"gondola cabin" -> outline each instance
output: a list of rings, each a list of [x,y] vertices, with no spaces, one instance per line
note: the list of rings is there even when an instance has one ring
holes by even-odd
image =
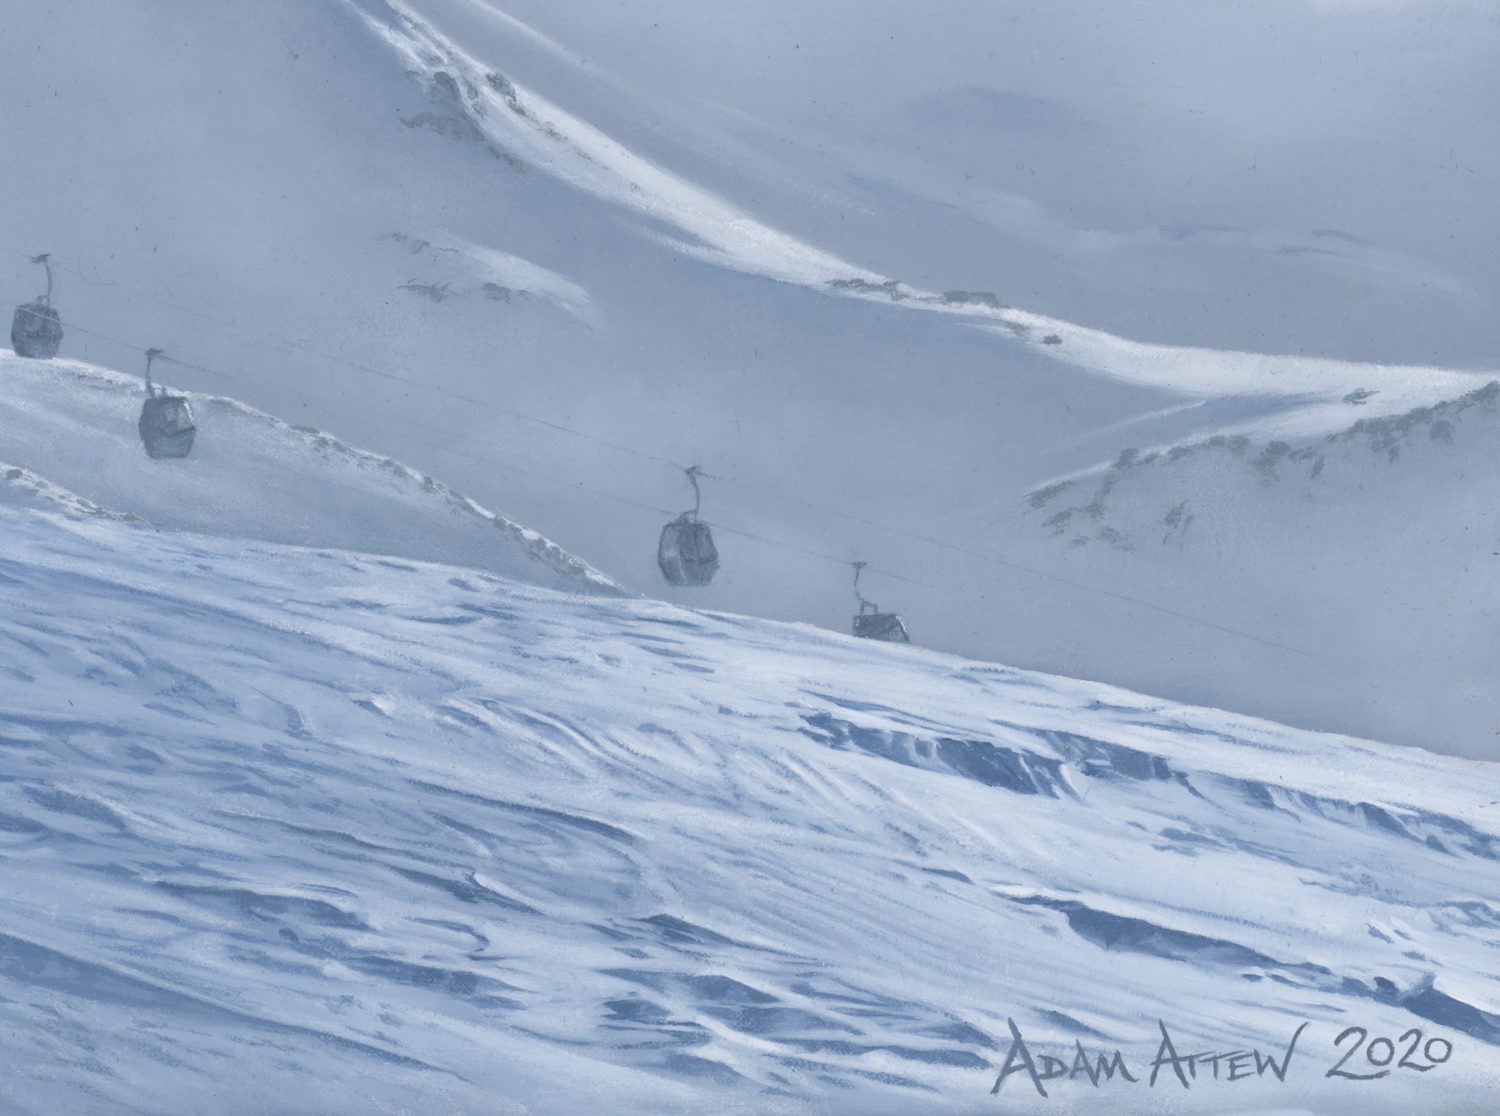
[[[699,486],[700,467],[695,465],[685,471],[694,491],[695,501],[694,508],[665,525],[660,535],[658,547],[658,563],[665,580],[676,586],[699,587],[708,585],[719,568],[719,557],[709,526],[698,518],[701,502],[701,492]]]
[[[60,316],[52,304],[53,281],[49,255],[43,254],[32,259],[32,263],[40,263],[46,268],[47,280],[46,292],[35,300],[17,307],[13,316],[11,339],[12,348],[18,356],[34,359],[52,359],[58,353],[63,334]]]
[[[662,529],[658,549],[658,562],[663,575],[669,583],[680,586],[699,587],[709,584],[719,568],[719,556],[709,526],[696,518],[694,513],[685,513]]]
[[[910,637],[903,620],[899,614],[882,612],[876,604],[863,597],[859,585],[862,572],[868,563],[857,561],[852,564],[854,571],[854,592],[860,608],[853,620],[852,631],[856,637],[888,642],[909,643]]]
[[[909,643],[910,637],[903,620],[899,614],[874,611],[862,611],[853,619],[853,634],[858,637],[888,642]]]
[[[12,348],[18,356],[34,359],[52,359],[59,351],[62,338],[62,327],[57,310],[44,302],[40,300],[18,306],[14,314],[11,335]]]
[[[145,451],[152,459],[187,457],[192,449],[196,430],[192,410],[186,397],[159,392],[151,379],[151,369],[155,358],[162,355],[162,350],[153,348],[146,351],[145,387],[147,396],[139,418],[138,429]]]
[[[196,429],[188,398],[163,394],[148,398],[144,403],[139,420],[139,433],[146,452],[152,458],[182,458],[188,456],[193,446]]]

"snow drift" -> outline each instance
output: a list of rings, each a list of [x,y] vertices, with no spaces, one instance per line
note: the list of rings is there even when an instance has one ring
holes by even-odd
[[[559,594],[456,568],[157,532],[99,518],[68,518],[0,508],[0,817],[0,1099],[14,1113],[419,1111],[437,1113],[899,1113],[1004,1111],[1420,1113],[1481,1110],[1500,1082],[1498,769],[1142,698],[1123,691],[734,616],[686,612],[665,604]],[[1156,1049],[1158,1016],[1192,1049],[1282,1051],[1297,1024],[1308,1022],[1287,1079],[1064,1089],[1044,1103],[1013,1077],[999,1101],[988,1096],[1016,1022],[1039,1047],[1119,1049],[1137,1071]],[[1394,1038],[1414,1027],[1453,1045],[1444,1065],[1361,1084],[1324,1076],[1349,1025]]]

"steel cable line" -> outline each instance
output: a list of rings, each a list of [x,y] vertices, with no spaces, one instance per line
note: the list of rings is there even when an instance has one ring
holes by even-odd
[[[944,550],[1083,590],[1156,611],[1160,613],[1269,646],[1309,657],[1327,657],[1264,638],[1147,600],[1083,582],[1049,571],[1037,569],[999,556],[975,550],[908,529],[896,528],[850,513],[841,513],[847,518],[867,526],[900,533],[910,538]],[[826,511],[813,502],[781,494],[771,494],[814,511]],[[702,476],[754,491],[760,491],[732,479],[704,472]]]
[[[675,514],[671,510],[644,502],[602,491],[583,484],[522,467],[513,463],[482,456],[473,457],[466,453],[438,446],[430,448],[460,456],[475,464],[486,464],[564,487],[572,488],[599,497],[668,517]],[[848,560],[820,551],[760,534],[715,520],[704,520],[711,526],[723,532],[755,541],[767,546],[791,551],[846,567],[850,564]],[[942,587],[881,567],[872,565],[867,568],[893,580],[942,591]],[[532,460],[530,464],[541,464]]]
[[[669,458],[581,431],[563,424],[423,381],[342,357],[278,335],[261,331],[194,310],[141,291],[131,291],[134,295],[162,306],[241,333],[258,340],[272,342],[290,350],[302,352],[360,372],[419,388],[428,393],[445,396],[562,433],[681,472],[686,471],[687,465]],[[767,497],[892,533],[911,536],[907,530],[773,490],[758,487],[733,477],[702,471],[700,475]],[[108,285],[130,290],[117,283],[103,284],[89,278],[81,269],[54,263],[55,268],[72,273],[95,285]],[[185,365],[207,373],[213,371],[196,365]],[[17,256],[30,259],[29,255],[10,249]]]
[[[270,342],[290,350],[305,353],[360,372],[421,389],[427,393],[441,395],[487,409],[506,416],[529,422],[680,471],[686,467],[670,459],[584,432],[556,422],[435,385],[429,382],[349,359],[273,333],[267,333],[191,309],[146,293],[125,288],[120,284],[101,284],[90,280],[78,269],[54,263],[59,270],[68,271],[98,285],[117,286],[140,298],[225,328],[233,329],[261,342]],[[119,342],[143,352],[143,348]],[[213,370],[191,365],[201,371]]]
[[[591,487],[579,482],[568,481],[553,475],[488,457],[473,457],[469,453],[434,443],[424,443],[424,448],[465,458],[476,464],[486,464],[515,473],[577,490],[628,506],[666,516],[674,515],[669,509]],[[156,360],[167,362],[212,376],[244,383],[242,378],[205,365],[183,360],[153,348],[144,347],[117,337],[84,327],[69,319],[61,319],[61,324],[71,330],[108,341],[143,354],[153,354]],[[771,547],[783,549],[828,561],[843,566],[849,565],[845,559],[717,521],[711,521],[711,525],[727,533],[750,539]],[[871,570],[895,580],[934,589],[941,587],[877,566],[869,566]],[[545,465],[532,459],[523,459],[534,465]],[[338,485],[347,489],[349,485],[334,481]]]
[[[800,498],[758,487],[728,476],[703,472],[699,475],[751,492],[905,537],[954,553],[1162,614],[1191,624],[1307,658],[1331,658],[1154,602],[969,548]],[[140,296],[158,304],[358,371],[466,402],[683,472],[688,468],[676,461],[535,416],[402,375],[327,353],[306,345],[262,333],[144,294]],[[577,489],[592,495],[667,515],[673,513],[636,501],[481,457],[482,462]],[[773,546],[847,566],[847,560],[715,522],[721,530]],[[147,348],[63,320],[65,326],[145,354]],[[173,357],[163,357],[180,366],[241,383],[241,377]],[[913,584],[936,589],[940,588],[872,565],[870,570]],[[426,447],[467,457],[461,452],[434,445]],[[82,275],[77,269],[56,264],[60,269]]]
[[[215,377],[227,379],[234,382],[248,382],[243,377],[217,369],[183,360],[152,348],[144,346],[80,325],[75,320],[59,318],[60,323],[70,330],[107,341],[141,354],[155,353],[155,359],[165,361]]]

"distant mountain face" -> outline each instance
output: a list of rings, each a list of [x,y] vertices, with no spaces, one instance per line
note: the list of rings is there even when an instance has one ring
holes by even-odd
[[[937,11],[892,0],[768,0],[735,12],[663,2],[404,0],[462,40],[486,47],[510,28],[511,76],[670,164],[697,144],[720,156],[691,163],[692,176],[817,245],[918,286],[992,291],[1011,304],[1136,337],[1249,352],[1318,353],[1375,361],[1493,367],[1500,329],[1488,309],[1498,301],[1491,259],[1499,225],[1489,200],[1500,180],[1491,116],[1500,31],[1487,0],[1269,0],[1253,9],[1208,8],[1187,0],[1146,0],[1114,6],[1083,0],[1018,5],[952,0]],[[565,54],[583,63],[569,74],[559,63]]]
[[[1494,447],[1500,443],[1500,381],[1449,402],[1355,422],[1339,434],[1293,441],[1222,435],[1153,452],[1127,451],[1107,470],[1033,491],[1029,521],[1065,568],[1116,584],[1154,585],[1188,611],[1198,610],[1274,633],[1317,657],[1306,665],[1337,702],[1362,711],[1358,724],[1372,735],[1489,756],[1500,717],[1500,634],[1496,590],[1500,582],[1500,478],[1494,467]],[[1365,401],[1353,393],[1347,400],[1352,413]]]
[[[1333,1116],[1485,1111],[1498,1082],[1500,767],[1308,732],[1089,684],[791,626],[649,602],[553,593],[463,568],[199,536],[0,507],[0,1064],[0,1107],[9,1112],[531,1113],[535,1116],[810,1112],[942,1116],[1043,1103],[1025,1072],[990,1094],[1019,1032],[1037,1057],[1122,1056],[1130,1081],[1051,1080],[1047,1108],[1096,1113],[1296,1111]],[[1377,1041],[1421,1032],[1412,1064],[1375,1083],[1329,1078],[1350,1025]],[[1184,1055],[1256,1049],[1282,1066],[1251,1081],[1150,1071],[1166,1026]]]
[[[1212,531],[1222,533],[1232,521],[1244,523],[1285,515],[1288,493],[1327,508],[1353,492],[1391,485],[1400,493],[1402,482],[1429,472],[1449,472],[1479,487],[1491,484],[1482,472],[1470,473],[1496,431],[1500,380],[1453,400],[1391,416],[1358,419],[1340,433],[1294,442],[1225,434],[1148,453],[1128,448],[1112,466],[1098,474],[1038,488],[1027,497],[1047,532],[1074,547],[1102,545],[1128,551],[1148,548],[1152,543],[1190,547],[1189,533],[1201,509],[1218,520]],[[1433,491],[1432,499],[1442,501],[1445,489],[1469,508],[1487,504],[1480,492],[1458,491],[1444,484]],[[1175,492],[1184,496],[1156,519],[1156,503]],[[1344,398],[1352,410],[1364,404],[1371,393],[1356,391]],[[1373,471],[1372,463],[1403,464],[1401,470]],[[1068,503],[1086,494],[1088,503]]]

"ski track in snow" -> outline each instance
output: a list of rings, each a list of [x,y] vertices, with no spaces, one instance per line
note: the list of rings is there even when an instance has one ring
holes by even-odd
[[[1277,413],[1214,429],[1267,432],[1300,437],[1335,432],[1348,424],[1344,395],[1362,389],[1373,393],[1366,416],[1392,415],[1464,394],[1495,378],[1496,372],[1382,364],[1141,342],[1002,304],[991,295],[961,298],[913,287],[851,263],[766,224],[722,198],[644,159],[585,121],[498,73],[402,0],[343,0],[378,37],[390,45],[410,72],[422,76],[438,101],[474,134],[490,138],[496,151],[547,171],[557,179],[645,217],[658,238],[683,253],[728,269],[833,293],[959,316],[966,322],[1090,372],[1201,398],[1260,396],[1280,401]]]
[[[1321,1061],[1291,1089],[1111,1094],[1112,1111],[1220,1111],[1231,1102],[1317,1111],[1409,1112],[1495,1087],[1500,1035],[1500,834],[1495,767],[1312,733],[915,649],[874,646],[818,631],[643,602],[561,595],[455,567],[197,537],[0,507],[0,878],[0,1012],[7,1111],[119,1111],[951,1112],[983,1110],[1014,1016],[1036,1043],[1115,1046],[1149,1062],[1157,1016],[1204,1048],[1231,1043],[1278,1050],[1304,1018],[1322,1049],[1349,1023],[1386,1035],[1424,1026],[1456,1042],[1441,1084],[1396,1078],[1364,1094],[1321,1080]]]

